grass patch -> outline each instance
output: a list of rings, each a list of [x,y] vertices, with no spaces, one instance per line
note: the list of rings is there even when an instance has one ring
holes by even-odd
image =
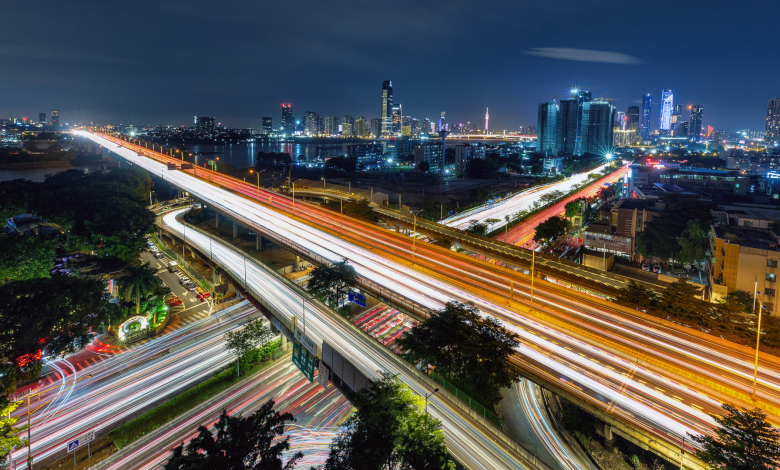
[[[271,354],[272,360],[254,363],[246,370],[242,362],[242,376],[236,378],[235,365],[232,364],[215,373],[212,378],[182,393],[162,404],[109,432],[108,436],[119,451],[149,433],[178,417],[265,368],[276,363],[282,355],[281,351],[277,349]]]

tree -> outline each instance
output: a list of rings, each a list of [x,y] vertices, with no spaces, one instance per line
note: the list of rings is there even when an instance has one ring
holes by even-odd
[[[49,277],[49,272],[54,266],[57,244],[57,240],[46,236],[32,236],[0,234],[0,281],[7,283],[13,280],[19,280]]]
[[[705,260],[707,251],[709,247],[709,238],[707,233],[701,227],[699,221],[695,220],[690,220],[678,240],[678,242],[681,248],[679,253],[675,258],[682,263],[692,265],[699,264]]]
[[[679,239],[689,227],[690,222],[696,222],[699,228],[709,226],[712,219],[710,212],[711,203],[699,201],[692,197],[673,193],[665,196],[665,206],[658,216],[646,223],[644,229],[637,236],[637,250],[646,258],[657,257],[663,259],[671,259],[676,257],[682,249]],[[700,233],[694,228],[693,232],[689,232],[686,237],[689,251],[686,256],[698,256],[696,249],[701,243]]]
[[[156,276],[156,271],[147,263],[135,266],[127,265],[124,270],[126,275],[118,279],[118,290],[127,301],[135,299],[136,309],[136,315],[140,314],[140,298],[151,294],[158,283]]]
[[[0,356],[11,361],[3,363],[0,375],[6,394],[14,390],[16,381],[23,379],[34,379],[40,374],[42,357],[74,351],[87,345],[94,336],[93,332],[104,320],[106,316],[102,309],[105,303],[103,282],[86,278],[58,276],[48,279],[33,279],[13,282],[0,287],[0,297],[4,301],[0,305]]]
[[[376,222],[377,217],[370,203],[367,199],[361,198],[361,199],[339,202],[331,202],[327,204],[327,208],[336,212],[343,212],[343,214],[360,220],[371,222]]]
[[[500,390],[510,386],[518,378],[518,372],[511,364],[509,359],[519,345],[519,337],[506,329],[493,317],[482,316],[474,305],[451,301],[416,327],[406,332],[398,341],[407,354],[412,363],[420,363],[426,368],[433,367],[436,373],[453,382],[465,393],[484,406],[491,407],[501,400]]]
[[[478,220],[473,220],[470,224],[464,231],[472,233],[479,235],[486,236],[488,228],[488,224],[483,222],[479,222]]]
[[[431,243],[433,244],[449,250],[450,249],[452,248],[452,243],[450,239],[446,237],[442,237],[432,240]]]
[[[745,313],[753,313],[754,308],[753,306],[754,302],[752,294],[746,291],[742,290],[736,290],[729,293],[727,297],[732,298],[737,302],[742,305]]]
[[[357,409],[342,426],[339,433],[332,443],[328,458],[324,466],[324,470],[334,470],[429,469],[454,469],[454,464],[448,457],[440,422],[424,412],[425,400],[413,392],[396,377],[388,374],[371,383],[368,388],[348,394],[349,400]]]
[[[723,409],[728,413],[724,416],[710,415],[719,424],[715,431],[717,437],[699,435],[695,436],[688,434],[704,448],[696,452],[696,456],[713,470],[724,468],[731,470],[767,470],[776,469],[780,464],[780,431],[766,420],[766,414],[758,408],[750,410],[744,408],[739,409],[730,404],[723,404]]]
[[[176,448],[163,469],[168,470],[291,470],[304,455],[300,452],[293,454],[283,466],[283,454],[290,449],[289,438],[279,439],[284,434],[286,422],[296,422],[291,413],[279,413],[273,410],[274,400],[269,400],[254,413],[245,418],[238,416],[229,416],[224,409],[215,427],[216,434],[203,426],[198,427],[199,435],[192,439],[185,448],[183,444]]]
[[[19,418],[11,416],[13,412],[22,402],[9,402],[5,396],[0,397],[0,468],[6,468],[4,465],[12,449],[18,449],[27,445],[27,440],[19,437],[20,433],[28,428],[26,425],[14,427]]]
[[[565,217],[571,218],[577,215],[580,211],[582,198],[573,200],[565,204]]]
[[[707,311],[708,303],[696,297],[701,294],[702,288],[681,278],[680,278],[665,289],[661,296],[659,303],[659,309],[669,314],[686,318],[699,318],[701,313]]]
[[[654,307],[658,301],[656,293],[652,290],[634,282],[633,280],[629,280],[628,285],[624,288],[620,289],[617,299],[621,301],[637,305],[638,306],[646,308]]]
[[[544,204],[548,204],[556,201],[560,199],[564,196],[563,192],[558,190],[554,190],[539,197],[539,200]]]
[[[497,170],[497,166],[492,159],[473,158],[468,161],[465,168],[465,174],[468,178],[475,179],[487,179],[492,178],[494,174]]]
[[[308,289],[313,292],[322,294],[328,300],[335,304],[339,304],[344,297],[349,288],[357,285],[358,281],[358,277],[356,271],[349,263],[347,258],[330,266],[323,265],[314,268],[311,273],[311,277],[308,282]]]
[[[228,332],[226,336],[226,348],[232,351],[237,357],[237,362],[238,372],[240,376],[240,367],[238,365],[242,357],[245,357],[258,347],[264,345],[273,335],[270,329],[264,325],[262,320],[256,317],[249,320],[243,329]]]
[[[426,161],[421,161],[417,166],[418,171],[425,173],[429,171],[430,169],[430,163]]]
[[[558,216],[553,216],[548,219],[537,226],[534,235],[533,240],[539,243],[551,241],[556,238],[567,233],[570,227],[570,222],[565,218]]]

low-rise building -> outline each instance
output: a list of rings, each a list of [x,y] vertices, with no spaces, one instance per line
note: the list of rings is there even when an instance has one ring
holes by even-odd
[[[564,164],[563,166],[564,158],[562,157],[545,157],[543,161],[543,166],[545,173],[552,175],[557,175],[563,173],[564,169]]]
[[[429,163],[430,167],[429,171],[436,172],[441,170],[442,158],[442,147],[441,142],[426,142],[414,148],[414,159],[415,165],[418,165],[424,161]]]
[[[455,168],[455,173],[458,175],[464,175],[466,171],[466,167],[469,161],[473,159],[485,159],[485,148],[483,144],[479,143],[471,144],[473,143],[466,143],[460,142],[454,147],[455,153],[455,160],[454,164]]]

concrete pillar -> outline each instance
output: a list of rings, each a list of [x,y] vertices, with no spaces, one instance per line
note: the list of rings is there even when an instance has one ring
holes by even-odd
[[[300,258],[297,254],[295,257],[294,270],[295,272],[299,272],[301,269],[300,262]]]
[[[260,251],[261,245],[261,237],[259,233],[257,233],[256,236],[256,251]]]
[[[616,436],[612,433],[612,428],[609,424],[605,423],[604,425],[605,447],[608,452],[616,453],[617,449],[616,444],[617,444],[617,440]]]
[[[219,217],[219,213],[217,212],[215,212],[216,217],[215,218],[215,223],[218,228],[220,222]]]
[[[280,348],[282,351],[286,351],[287,349],[287,345],[288,341],[285,335],[282,332],[281,337],[280,344]]]
[[[233,221],[233,238],[237,238],[238,234],[238,225],[236,221]]]

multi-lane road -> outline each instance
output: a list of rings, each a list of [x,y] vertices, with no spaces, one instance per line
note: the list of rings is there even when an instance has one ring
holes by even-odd
[[[424,243],[418,244],[413,265],[409,238],[295,201],[295,210],[287,197],[199,168],[197,178],[192,171],[167,171],[163,156],[118,140],[111,142],[102,136],[82,133],[146,169],[187,190],[196,197],[257,231],[276,234],[330,260],[348,258],[360,275],[394,291],[427,308],[439,308],[450,299],[474,302],[485,314],[497,317],[522,338],[516,361],[533,372],[668,442],[679,443],[685,433],[710,433],[713,423],[708,413],[718,411],[722,401],[749,403],[752,384],[752,358],[748,352],[712,337],[697,334],[674,325],[660,325],[640,314],[543,283],[536,283],[532,300],[527,277],[513,271],[476,262],[466,257]],[[775,416],[780,389],[780,366],[765,357],[761,362],[758,385],[758,403]],[[154,158],[136,156],[141,151]]]

